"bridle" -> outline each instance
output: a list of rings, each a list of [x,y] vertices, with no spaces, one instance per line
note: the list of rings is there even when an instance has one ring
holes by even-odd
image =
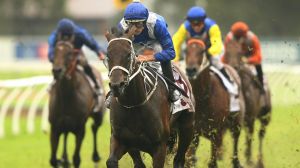
[[[75,70],[77,65],[77,60],[78,60],[77,56],[72,56],[72,59],[70,63],[67,68],[64,67],[62,71],[62,75],[65,75],[67,79],[71,79],[71,77]],[[71,42],[65,41],[60,41],[58,42],[57,42],[56,46],[63,44],[64,44],[71,48],[72,52],[71,54],[82,52],[80,50],[76,49],[74,49],[74,47]]]
[[[128,86],[131,80],[135,78],[138,74],[141,74],[143,77],[144,79],[145,89],[147,84],[152,85],[153,87],[147,95],[145,99],[145,100],[138,104],[132,105],[124,105],[119,102],[117,98],[117,100],[121,106],[122,106],[125,108],[132,108],[144,105],[147,101],[148,102],[151,97],[156,89],[158,84],[158,77],[157,75],[153,75],[150,71],[145,68],[145,65],[142,61],[139,65],[138,70],[137,69],[134,73],[136,56],[131,39],[121,37],[119,38],[115,38],[109,41],[108,43],[108,47],[112,42],[117,41],[124,40],[129,42],[131,47],[130,60],[130,64],[129,69],[119,65],[112,67],[108,74],[108,78],[109,77],[111,76],[113,71],[116,70],[121,70],[127,74],[126,78],[124,82],[124,87]],[[155,80],[154,82],[150,79],[149,75],[151,75]]]
[[[210,63],[206,56],[203,56],[202,61],[202,62],[196,73],[192,78],[192,79],[196,79],[198,75],[200,75],[202,71],[208,67],[209,67]],[[201,47],[204,47],[205,49],[205,44],[202,40],[198,39],[191,39],[187,41],[187,45],[190,45],[195,44]],[[206,50],[202,51],[205,52],[205,51]]]
[[[127,75],[124,82],[126,87],[132,79],[141,71],[142,63],[140,65],[137,71],[133,73],[134,69],[135,69],[134,64],[135,66],[135,60],[136,55],[133,46],[132,41],[130,39],[121,37],[122,38],[115,38],[109,41],[108,43],[108,47],[112,42],[117,41],[124,40],[129,42],[131,47],[130,60],[130,64],[129,69],[128,69],[124,67],[119,65],[112,67],[108,74],[108,78],[109,77],[111,76],[113,71],[117,70],[121,70],[127,74]]]

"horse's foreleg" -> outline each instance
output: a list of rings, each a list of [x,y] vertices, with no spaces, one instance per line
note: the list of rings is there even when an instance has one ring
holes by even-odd
[[[193,132],[194,132],[193,128],[194,126],[193,122],[194,118],[194,113],[186,112],[185,112],[180,116],[182,117],[178,120],[179,134],[178,149],[175,157],[174,158],[174,167],[177,168],[184,168],[185,160],[185,155],[190,144],[192,140],[193,136]]]
[[[153,159],[153,168],[163,168],[164,166],[165,161],[166,153],[167,146],[166,143],[161,143],[163,144],[159,144],[161,145],[156,148],[156,149],[151,155]]]
[[[194,133],[193,136],[193,138],[191,143],[189,147],[186,155],[187,161],[187,167],[195,167],[196,165],[197,160],[196,153],[197,149],[199,145],[199,135],[198,133]]]
[[[51,157],[50,162],[51,166],[56,168],[57,166],[58,168],[58,161],[56,157],[57,150],[58,146],[60,133],[59,133],[55,130],[53,128],[52,126],[50,134],[51,148]]]
[[[246,145],[247,145],[246,149],[245,154],[247,161],[248,164],[252,164],[251,160],[252,150],[252,140],[254,129],[254,119],[248,119],[248,121],[246,121]]]
[[[135,150],[132,150],[128,152],[131,157],[133,160],[134,164],[134,168],[146,168],[145,164],[143,162],[139,151]]]
[[[67,140],[68,134],[66,131],[64,134],[64,142],[62,159],[62,163],[64,167],[69,167],[70,164],[68,159],[67,150]]]
[[[93,115],[94,123],[92,124],[93,140],[94,145],[93,150],[92,160],[96,163],[100,161],[101,158],[100,158],[97,148],[97,133],[98,129],[102,122],[102,113],[94,113]]]
[[[73,157],[73,163],[75,168],[79,168],[80,162],[81,162],[80,157],[80,151],[82,143],[85,133],[85,128],[84,126],[80,127],[83,128],[77,132],[76,135],[76,144],[75,151]]]
[[[240,164],[240,162],[238,156],[238,142],[240,134],[241,126],[237,117],[236,115],[236,117],[232,117],[230,123],[231,124],[230,127],[234,143],[233,150],[233,154],[232,163],[234,168],[238,168],[243,167]]]
[[[257,166],[258,168],[262,168],[264,167],[263,160],[263,141],[265,134],[266,130],[266,126],[267,126],[270,120],[270,117],[268,116],[263,116],[260,118],[261,128],[260,126],[259,137],[259,153]]]
[[[127,151],[126,150],[125,146],[124,146],[121,144],[120,143],[113,135],[111,135],[110,142],[110,154],[108,160],[106,162],[107,167],[110,168],[117,168],[118,166],[118,162]]]
[[[210,161],[208,167],[211,168],[216,168],[217,166],[217,161],[218,145],[221,141],[222,143],[222,134],[219,129],[215,134],[214,132],[211,138],[210,137],[211,145],[211,156]]]

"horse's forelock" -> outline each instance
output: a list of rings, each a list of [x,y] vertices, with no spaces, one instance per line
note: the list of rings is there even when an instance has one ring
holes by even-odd
[[[122,40],[117,40],[113,42],[112,42],[110,46],[108,48],[108,53],[130,53],[131,51],[131,45],[128,41]]]

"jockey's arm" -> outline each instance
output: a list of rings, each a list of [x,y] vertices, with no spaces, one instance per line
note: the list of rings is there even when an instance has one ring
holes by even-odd
[[[81,31],[83,36],[83,40],[84,44],[96,53],[98,57],[100,54],[101,53],[105,53],[105,50],[101,47],[100,46],[96,41],[86,30],[82,29]]]
[[[175,56],[175,52],[173,44],[172,39],[167,29],[166,23],[165,23],[161,21],[157,20],[156,24],[154,28],[154,34],[156,38],[160,44],[162,48],[162,51],[154,54],[155,59],[158,61],[171,61]]]
[[[222,41],[221,32],[219,26],[216,24],[214,24],[209,30],[209,34],[211,46],[208,50],[208,53],[212,56],[220,56],[220,53],[221,55],[223,49],[223,45]]]
[[[53,62],[54,54],[55,45],[56,41],[56,32],[54,32],[56,31],[52,32],[48,39],[48,43],[49,47],[48,52],[48,58],[50,62]]]
[[[176,62],[180,60],[181,48],[182,44],[186,38],[187,31],[184,25],[185,24],[181,24],[181,25],[177,31],[173,36],[172,38],[174,46],[175,52],[176,53],[174,61]]]
[[[254,65],[261,64],[262,59],[261,48],[259,40],[255,35],[252,39],[253,48],[252,49],[253,51],[251,55],[248,59],[248,63],[251,64],[256,64]]]

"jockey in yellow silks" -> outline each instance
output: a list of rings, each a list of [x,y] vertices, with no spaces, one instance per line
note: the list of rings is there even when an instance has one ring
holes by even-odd
[[[212,65],[222,72],[223,75],[229,80],[230,79],[224,68],[224,66],[221,61],[221,57],[224,52],[224,48],[222,40],[221,32],[219,27],[214,20],[207,17],[204,8],[195,6],[189,9],[187,13],[186,22],[182,23],[177,31],[172,38],[176,54],[174,61],[179,61],[181,58],[181,49],[182,43],[186,41],[186,39],[193,37],[202,39],[205,43],[207,47],[207,54],[210,59]]]

